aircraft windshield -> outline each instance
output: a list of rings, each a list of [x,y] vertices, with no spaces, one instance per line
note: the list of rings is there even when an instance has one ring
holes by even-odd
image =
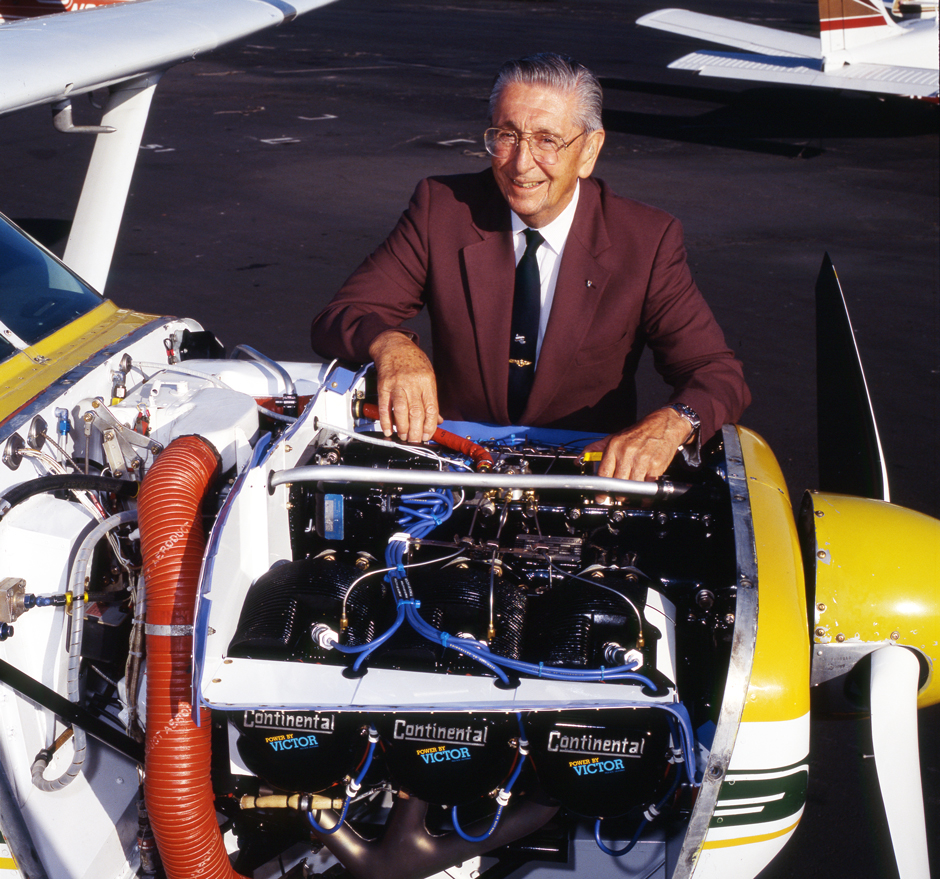
[[[17,350],[34,344],[102,303],[102,297],[84,284],[60,262],[17,229],[0,214],[0,338],[0,360],[5,360]]]

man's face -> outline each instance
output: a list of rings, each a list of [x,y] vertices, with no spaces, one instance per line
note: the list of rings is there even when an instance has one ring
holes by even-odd
[[[498,186],[512,210],[531,227],[539,228],[554,220],[571,201],[579,177],[589,177],[604,139],[603,130],[581,136],[567,147],[558,152],[556,164],[540,164],[534,160],[527,142],[521,141],[517,149],[507,158],[492,157],[492,167]],[[521,134],[548,133],[558,136],[567,144],[582,133],[575,125],[576,98],[573,94],[541,86],[514,83],[505,87],[497,103],[491,124],[495,127],[513,130]]]

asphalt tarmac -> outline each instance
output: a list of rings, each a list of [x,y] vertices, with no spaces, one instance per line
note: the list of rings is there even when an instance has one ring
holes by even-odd
[[[831,254],[848,303],[887,460],[893,502],[940,517],[940,298],[938,292],[938,111],[918,102],[709,80],[665,65],[702,44],[635,26],[635,18],[664,4],[615,0],[457,0],[453,3],[342,0],[292,23],[168,72],[157,91],[106,293],[121,305],[149,312],[197,317],[227,344],[246,343],[282,360],[309,360],[308,321],[391,228],[420,177],[485,168],[486,99],[494,71],[504,59],[544,49],[570,53],[598,72],[604,84],[607,139],[596,173],[621,193],[666,209],[683,220],[692,271],[745,367],[755,401],[742,420],[766,438],[778,456],[796,505],[804,488],[817,487],[813,288],[824,252]],[[814,721],[809,802],[797,836],[762,877],[893,876],[889,846],[875,795],[864,722]],[[58,245],[77,200],[91,139],[54,133],[47,109],[0,118],[0,210]],[[810,34],[818,33],[816,0],[685,2],[688,8]],[[921,740],[930,837],[940,839],[940,712],[921,712]],[[647,365],[641,397],[651,409],[664,399],[664,385]],[[97,110],[76,103],[76,123],[97,121]]]

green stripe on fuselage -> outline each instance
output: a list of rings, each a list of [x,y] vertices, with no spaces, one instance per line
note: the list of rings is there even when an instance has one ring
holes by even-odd
[[[722,783],[715,810],[710,822],[710,827],[714,828],[775,822],[796,815],[805,803],[808,779],[808,766],[804,762],[788,767],[766,770],[729,771]]]

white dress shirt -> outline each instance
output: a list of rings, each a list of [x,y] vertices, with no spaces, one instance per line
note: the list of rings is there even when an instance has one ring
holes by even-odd
[[[579,180],[571,201],[553,221],[537,230],[545,240],[536,253],[540,277],[540,314],[536,356],[537,363],[548,321],[551,309],[560,265],[566,241],[574,218],[579,196]],[[519,216],[511,211],[512,231],[516,265],[521,259],[526,247],[524,232],[528,227]]]

